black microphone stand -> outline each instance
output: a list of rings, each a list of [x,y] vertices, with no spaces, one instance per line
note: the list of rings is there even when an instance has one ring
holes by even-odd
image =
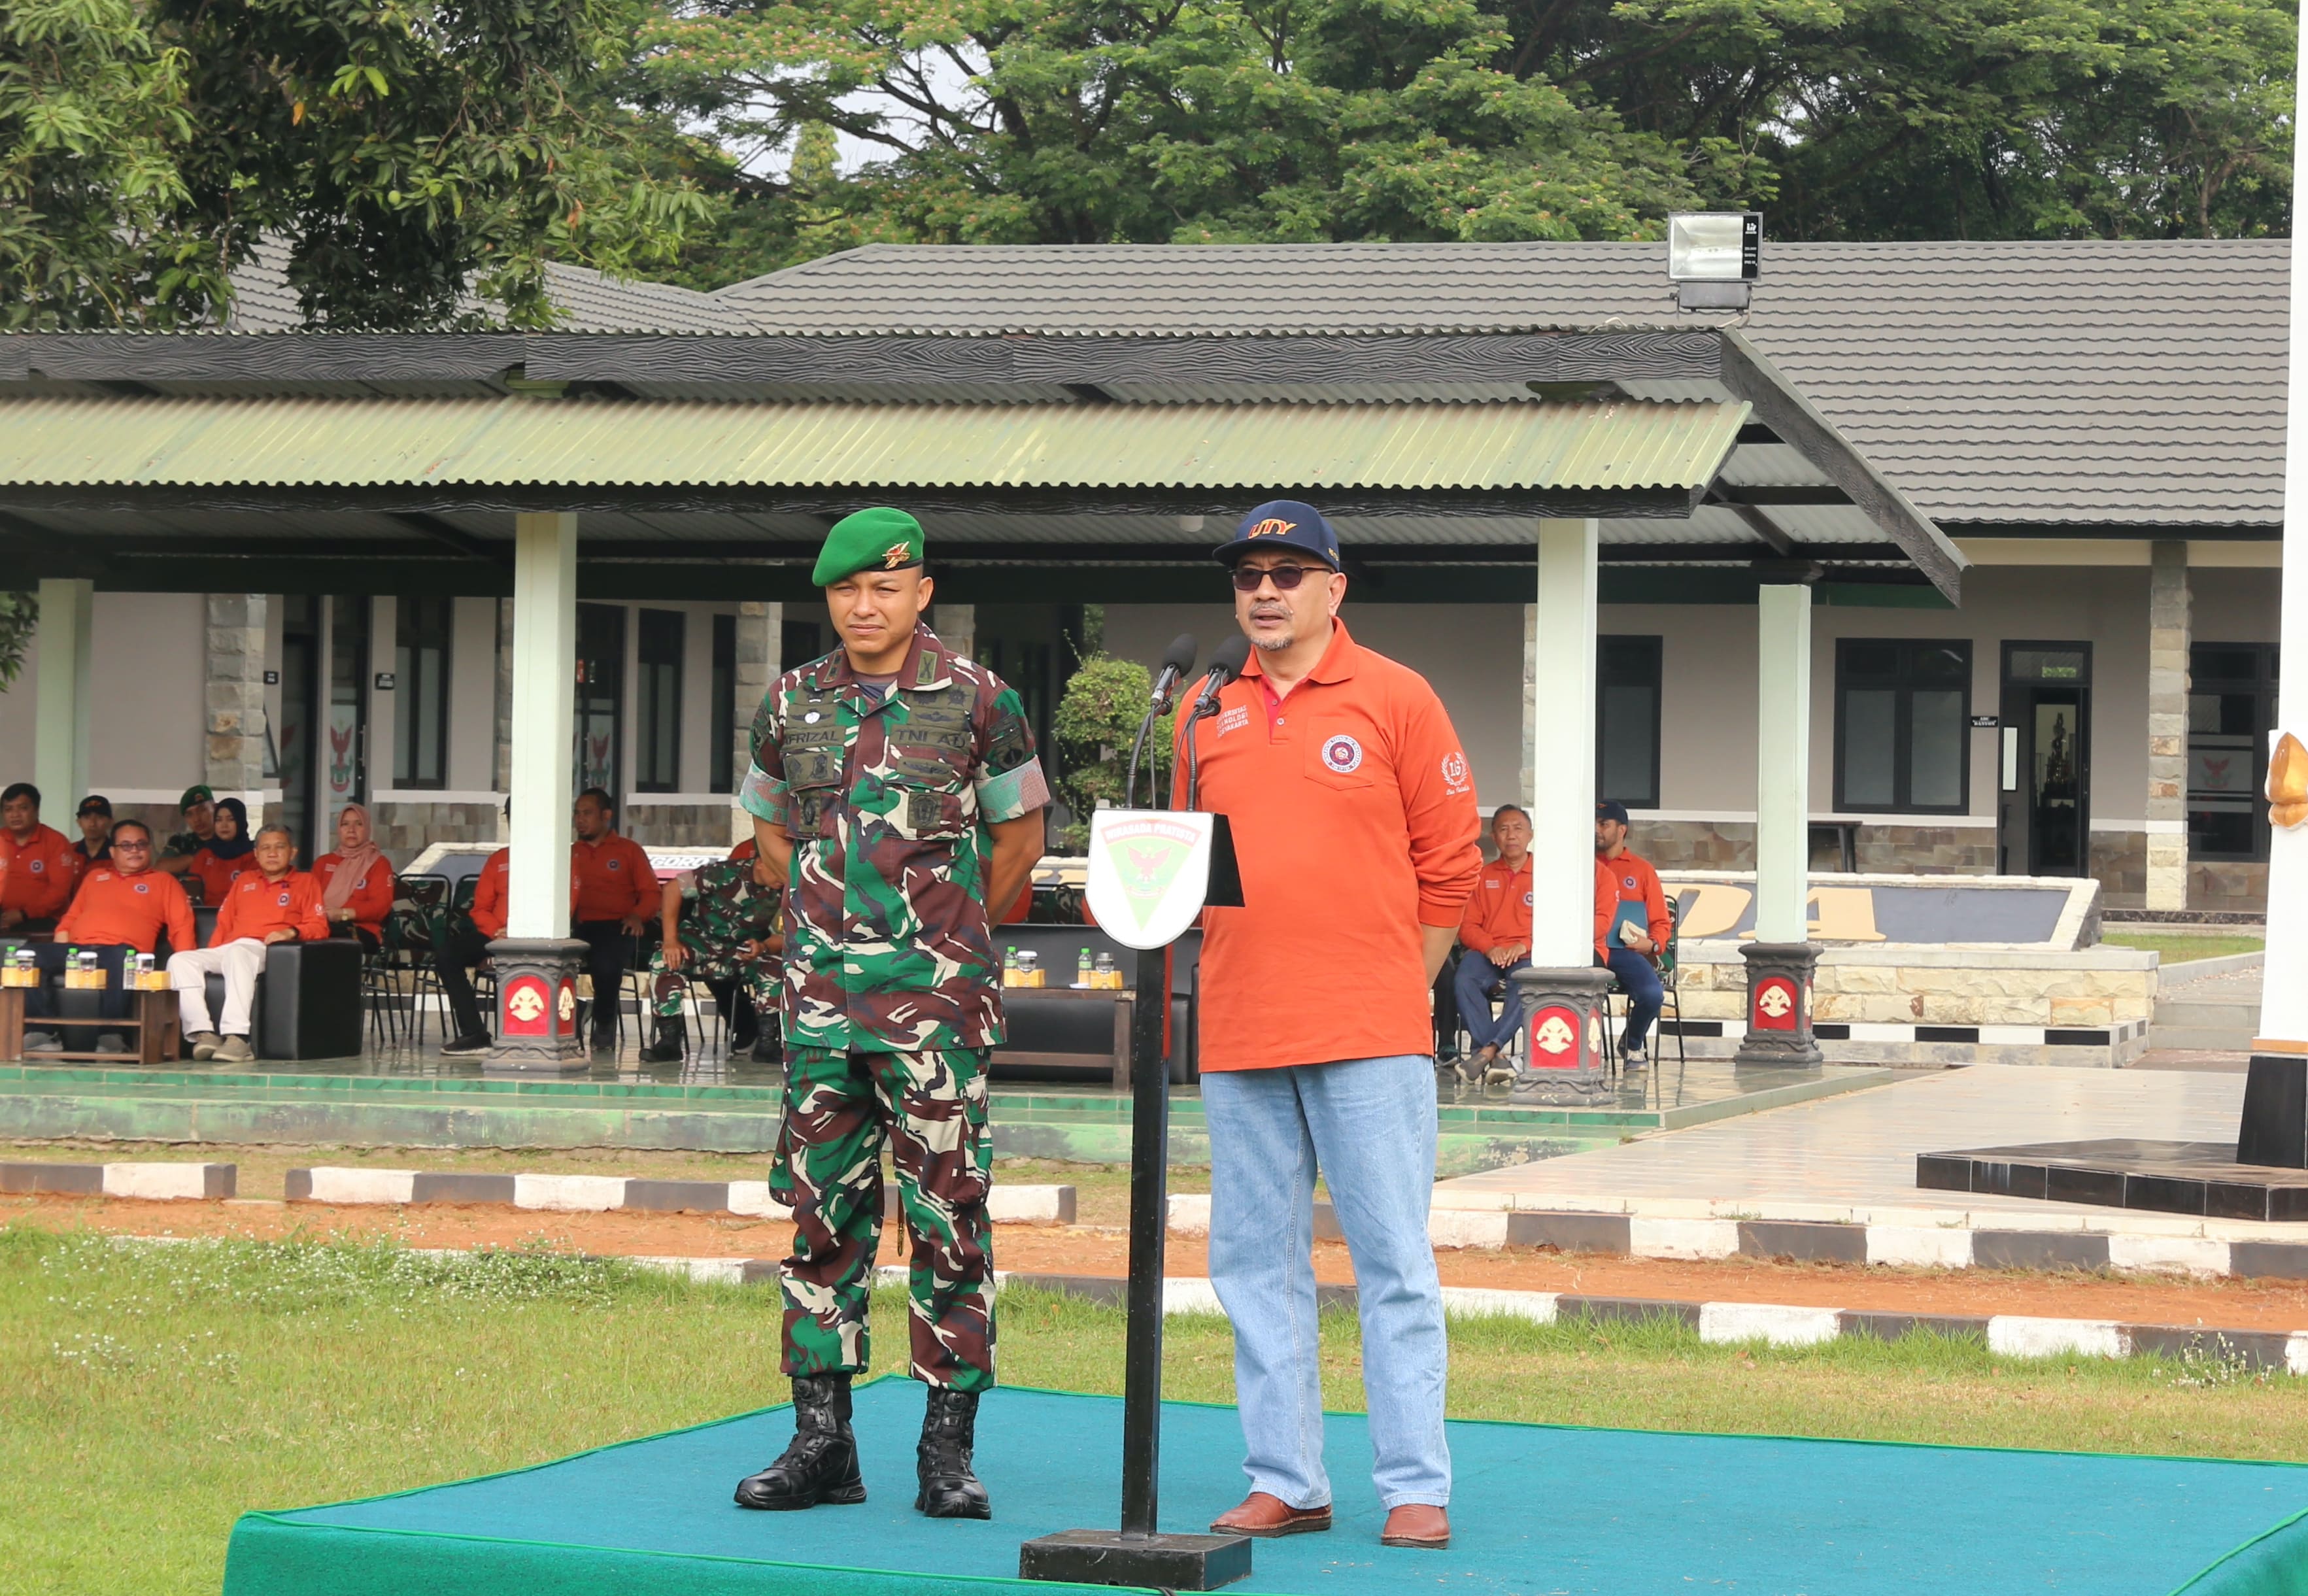
[[[1247,1537],[1207,1533],[1160,1533],[1158,1524],[1166,1247],[1168,1080],[1161,1038],[1169,999],[1167,948],[1138,950],[1131,1031],[1132,1131],[1120,1531],[1074,1529],[1025,1542],[1021,1549],[1021,1578],[1197,1592],[1218,1589],[1251,1573],[1252,1546]],[[1190,807],[1196,791],[1193,723],[1217,712],[1214,693],[1192,703],[1185,738]],[[1162,707],[1158,703],[1148,711],[1133,745],[1125,793],[1133,797],[1140,751]],[[1158,772],[1149,770],[1154,801],[1159,802]],[[1171,798],[1176,804],[1177,768],[1174,763]]]

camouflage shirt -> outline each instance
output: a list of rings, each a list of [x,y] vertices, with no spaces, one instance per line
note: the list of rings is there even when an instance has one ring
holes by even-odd
[[[684,901],[680,933],[684,944],[715,955],[732,958],[741,944],[777,936],[779,905],[776,893],[757,887],[753,878],[754,860],[747,858],[711,862],[677,878]]]
[[[1003,1040],[998,965],[984,903],[990,824],[1016,819],[1047,807],[1048,789],[1018,695],[987,670],[953,653],[922,626],[886,694],[868,690],[840,650],[779,677],[764,697],[751,730],[754,755],[739,798],[749,813],[783,827],[795,843],[787,901],[785,1040],[789,1048],[890,1051],[990,1048]]]

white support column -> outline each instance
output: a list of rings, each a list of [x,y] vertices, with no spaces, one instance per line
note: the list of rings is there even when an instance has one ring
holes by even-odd
[[[1532,859],[1534,917],[1531,962],[1540,969],[1574,969],[1592,966],[1593,943],[1596,669],[1598,522],[1586,520],[1540,520],[1537,531],[1537,592],[1531,622]]]
[[[1802,944],[1808,936],[1809,767],[1812,677],[1812,593],[1808,585],[1765,584],[1758,591],[1759,638],[1756,941],[1770,944]]]
[[[39,585],[34,783],[41,789],[46,818],[61,827],[89,789],[93,582],[82,579],[43,579]]]
[[[2288,373],[2279,637],[2279,700],[2276,720],[2278,731],[2308,744],[2308,250],[2295,250],[2290,265]],[[2262,1007],[2255,1051],[2308,1054],[2308,825],[2271,827]],[[2308,159],[2308,129],[2300,119],[2308,113],[2308,73],[2297,78],[2295,123],[2295,159]],[[2308,68],[2308,30],[2302,30],[2299,62]]]
[[[512,848],[508,889],[508,936],[516,939],[555,939],[568,936],[574,727],[573,678],[575,654],[576,516],[559,513],[517,514],[515,536],[511,758]]]

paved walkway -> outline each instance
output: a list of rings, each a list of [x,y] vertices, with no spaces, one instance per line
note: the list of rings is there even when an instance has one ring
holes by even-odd
[[[1619,1212],[1693,1217],[1770,1210],[1770,1216],[1869,1222],[1870,1212],[1934,1211],[1942,1223],[1959,1223],[1968,1212],[2024,1213],[2053,1220],[2124,1215],[2124,1211],[1991,1195],[1926,1191],[1916,1186],[1915,1158],[1922,1152],[2106,1136],[2233,1143],[2244,1085],[2240,1076],[2183,1072],[1984,1065],[1926,1074],[1875,1090],[1806,1103],[1597,1150],[1452,1178],[1437,1187],[1437,1207]]]

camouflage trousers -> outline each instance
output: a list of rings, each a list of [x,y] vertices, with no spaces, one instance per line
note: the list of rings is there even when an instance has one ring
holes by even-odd
[[[649,962],[656,1014],[667,1018],[680,1017],[690,980],[702,980],[710,988],[742,986],[751,997],[756,1015],[776,1015],[783,985],[774,960],[739,960],[704,949],[685,939],[686,954],[679,971],[666,969],[662,948],[653,951]]]
[[[797,1239],[781,1266],[783,1371],[792,1376],[866,1371],[870,1360],[869,1300],[883,1214],[882,1147],[890,1143],[909,1250],[910,1374],[928,1385],[976,1392],[994,1386],[995,1290],[986,1197],[991,1182],[985,1054],[970,1049],[890,1052],[790,1048],[781,1126],[769,1181],[771,1196],[794,1209]]]

